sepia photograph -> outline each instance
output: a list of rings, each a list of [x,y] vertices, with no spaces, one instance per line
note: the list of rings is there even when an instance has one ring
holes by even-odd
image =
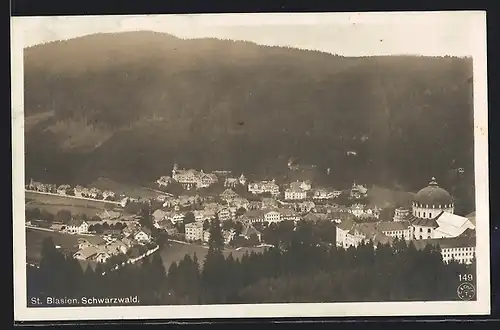
[[[15,17],[11,18],[14,282],[15,321],[285,317],[483,315],[490,313],[490,283],[488,171],[488,116],[486,74],[486,12],[426,12],[233,14]]]

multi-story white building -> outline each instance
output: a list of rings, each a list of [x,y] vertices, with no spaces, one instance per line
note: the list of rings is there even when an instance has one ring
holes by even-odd
[[[134,233],[134,239],[139,242],[150,242],[152,238],[151,232],[148,228],[144,227],[139,229]]]
[[[279,210],[281,221],[298,221],[302,218],[292,209],[280,208]]]
[[[250,210],[243,215],[241,220],[244,222],[255,223],[260,223],[265,221],[265,216],[264,218],[265,212],[261,210]]]
[[[203,170],[199,171],[192,169],[184,170],[186,169],[178,169],[177,163],[172,170],[172,179],[176,181],[182,185],[185,189],[200,188],[205,188],[217,182],[219,180],[215,174],[208,174],[203,172]]]
[[[393,222],[389,221],[387,222],[379,222],[376,227],[384,234],[388,236],[406,240],[412,240],[412,227],[408,221],[401,221]]]
[[[285,190],[285,195],[284,193],[285,200],[305,200],[307,197],[307,193],[306,191],[299,188],[300,189],[298,189],[289,188]]]
[[[74,234],[80,234],[87,233],[89,228],[89,224],[85,221],[81,219],[71,219],[67,225],[66,224],[65,230],[67,233]]]
[[[231,189],[226,189],[220,194],[220,198],[225,201],[227,202],[231,201],[236,198],[240,196],[239,195]]]
[[[359,185],[354,182],[351,188],[350,194],[351,198],[355,199],[359,199],[365,197],[367,194],[367,189],[365,186],[361,185]]]
[[[271,210],[264,213],[264,221],[268,223],[268,224],[273,223],[277,223],[281,221],[282,221],[280,212],[276,210]]]
[[[226,178],[224,182],[224,187],[228,188],[232,188],[236,187],[239,183],[239,182],[237,178]]]
[[[219,181],[216,175],[211,173],[205,174],[202,169],[202,171],[200,172],[200,176],[196,184],[196,186],[198,189],[202,188],[206,188]]]
[[[475,259],[476,247],[476,240],[475,236],[471,237],[466,237],[462,236],[460,237],[435,239],[415,241],[415,245],[417,249],[423,249],[427,245],[439,245],[441,252],[442,257],[444,262],[450,262],[454,260],[460,263],[469,264]]]
[[[184,220],[185,214],[182,212],[170,212],[172,213],[168,213],[165,217],[170,220],[173,224],[177,224],[177,223],[185,221]]]
[[[230,210],[227,208],[221,208],[217,213],[220,221],[227,221],[232,219],[232,215]]]
[[[333,199],[334,197],[333,192],[326,190],[328,189],[320,188],[319,188],[314,190],[313,197],[311,197],[315,200],[326,200]]]
[[[203,238],[203,223],[201,222],[194,222],[185,225],[185,239],[188,241],[195,241],[202,240]]]
[[[409,209],[402,207],[400,207],[395,209],[394,214],[393,221],[406,221],[411,212]]]
[[[352,246],[356,247],[363,242],[368,243],[370,239],[375,246],[379,243],[385,244],[392,242],[392,237],[386,235],[378,229],[377,224],[372,222],[370,223],[356,223],[351,220],[347,219],[337,225],[336,232],[336,242],[337,246],[342,247],[346,249]]]
[[[353,204],[350,209],[350,212],[356,217],[361,217],[365,212],[365,206],[361,204]]]
[[[110,200],[110,199],[114,199],[116,195],[115,192],[108,190],[105,191],[104,190],[102,194],[103,198],[103,199]]]
[[[276,184],[274,179],[270,181],[251,182],[248,186],[248,191],[254,194],[261,194],[267,192],[274,196],[278,196],[280,192],[279,190],[279,186]]]

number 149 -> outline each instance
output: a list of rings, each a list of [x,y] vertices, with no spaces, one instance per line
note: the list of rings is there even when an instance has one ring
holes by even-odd
[[[471,274],[459,274],[459,281],[464,282],[469,282],[473,281],[473,275]]]

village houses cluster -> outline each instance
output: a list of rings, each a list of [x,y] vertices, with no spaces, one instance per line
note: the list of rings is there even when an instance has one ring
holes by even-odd
[[[120,212],[112,210],[104,210],[96,215],[93,219],[87,220],[77,217],[72,217],[67,224],[55,223],[51,224],[50,230],[57,231],[62,233],[79,235],[77,250],[73,253],[73,257],[79,260],[92,262],[105,263],[113,256],[124,254],[128,254],[128,262],[134,262],[144,254],[147,254],[151,249],[150,245],[155,245],[153,236],[150,229],[140,225],[138,216],[129,215],[125,215]],[[95,235],[95,231],[91,228],[104,224],[108,225],[108,229],[103,230],[101,235]],[[114,224],[124,224],[118,229],[112,229]]]
[[[120,235],[114,236],[104,235],[106,236],[91,235],[85,236],[78,239],[78,251],[73,254],[73,257],[79,260],[90,261],[101,263],[106,263],[112,256],[128,254],[127,262],[134,262],[143,256],[154,252],[157,247],[150,249],[144,247],[152,241],[151,231],[146,227],[135,227],[127,226]]]
[[[101,200],[110,201],[115,201],[116,197],[115,192],[108,190],[101,191],[100,189],[94,187],[90,188],[87,188],[80,185],[73,187],[67,184],[63,184],[58,186],[53,184],[48,184],[37,182],[31,179],[29,183],[24,187],[28,190],[44,193],[54,194],[58,194],[64,196],[72,196],[80,198],[85,198]]]
[[[429,185],[416,194],[410,208],[400,207],[395,210],[393,219],[380,219],[381,209],[375,205],[368,206],[366,202],[368,190],[365,186],[354,183],[346,192],[325,187],[314,187],[310,181],[296,181],[278,185],[275,180],[250,181],[242,174],[233,178],[230,171],[221,171],[209,173],[192,169],[179,169],[178,165],[174,165],[171,176],[162,176],[156,182],[159,188],[166,188],[175,181],[186,190],[195,190],[209,187],[218,182],[223,183],[224,190],[215,196],[161,194],[155,199],[162,206],[150,211],[154,227],[171,235],[189,242],[203,244],[211,239],[207,223],[216,218],[220,219],[225,244],[229,244],[238,237],[262,244],[262,234],[257,228],[286,221],[296,223],[301,220],[312,222],[329,221],[336,224],[336,245],[347,249],[365,242],[372,242],[375,246],[379,243],[390,243],[396,238],[414,241],[417,247],[422,248],[427,244],[440,244],[444,260],[455,259],[469,264],[473,259],[475,250],[475,215],[464,217],[454,214],[454,199],[448,192],[439,186],[433,177]],[[126,225],[119,236],[102,244],[82,244],[74,256],[79,259],[105,261],[114,254],[126,251],[135,245],[151,241],[151,235],[146,228],[136,225],[137,221],[125,221]],[[66,233],[81,234],[89,232],[89,222],[73,219],[63,228]],[[46,187],[32,181],[27,189],[47,192]],[[142,200],[125,196],[120,203],[123,208],[132,201]],[[349,206],[338,204],[338,198],[344,194],[350,201]],[[85,190],[85,197],[91,190],[75,189],[75,195]],[[246,197],[235,192],[236,188],[247,193]],[[63,190],[72,188],[64,185]],[[224,224],[231,223],[231,227]]]

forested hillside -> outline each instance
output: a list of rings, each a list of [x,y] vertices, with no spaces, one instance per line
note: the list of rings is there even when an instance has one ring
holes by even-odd
[[[239,173],[273,176],[285,173],[287,160],[293,156],[308,164],[316,164],[319,172],[331,167],[331,184],[342,185],[356,180],[368,184],[397,185],[413,191],[425,185],[432,175],[440,179],[440,184],[450,189],[458,182],[452,171],[463,167],[466,175],[459,180],[469,188],[473,182],[473,143],[472,60],[448,57],[442,58],[405,56],[389,57],[347,58],[319,52],[257,45],[249,42],[204,39],[182,40],[166,34],[143,32],[94,35],[31,47],[25,50],[25,111],[27,119],[26,144],[26,177],[53,182],[84,183],[103,176],[125,181],[146,181],[169,173],[174,162],[186,167],[213,169],[227,168]],[[356,151],[356,156],[347,156],[347,151]]]

